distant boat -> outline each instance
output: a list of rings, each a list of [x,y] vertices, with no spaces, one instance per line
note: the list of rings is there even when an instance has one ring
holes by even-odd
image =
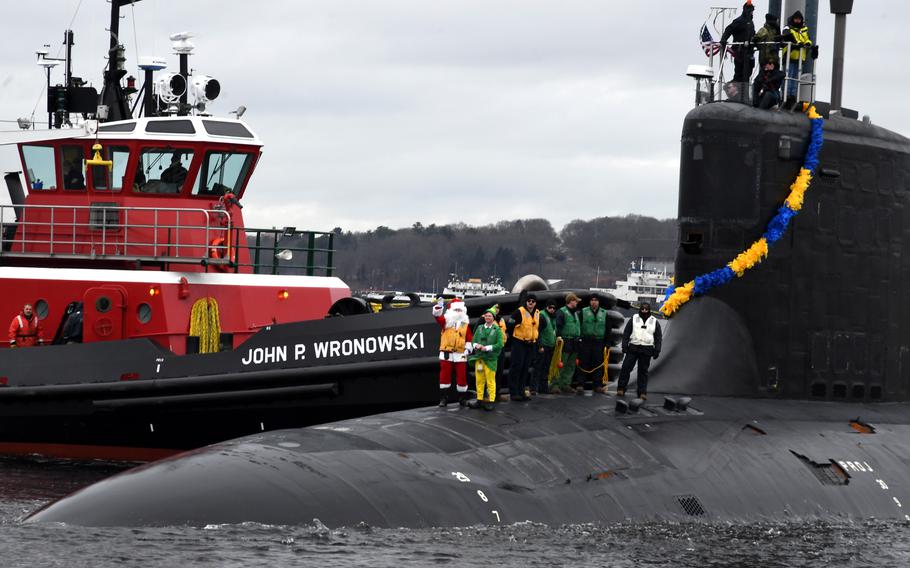
[[[469,278],[466,280],[462,280],[455,274],[450,274],[450,279],[443,291],[443,296],[448,297],[471,298],[503,294],[507,293],[506,289],[502,286],[500,278],[492,276],[485,281],[479,278]]]
[[[386,304],[391,307],[395,308],[412,306],[417,305],[429,305],[436,302],[439,295],[431,292],[417,292],[385,291],[370,290],[358,293],[355,295],[366,301],[373,312],[381,311]]]
[[[625,280],[617,281],[614,288],[591,288],[595,290],[611,294],[619,300],[623,300],[634,303],[648,302],[655,306],[664,301],[667,289],[673,282],[673,274],[668,272],[666,262],[654,261],[645,262],[642,258],[638,265],[633,260]]]

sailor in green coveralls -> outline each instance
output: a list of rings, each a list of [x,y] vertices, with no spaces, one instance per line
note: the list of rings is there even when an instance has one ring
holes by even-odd
[[[539,340],[539,347],[533,364],[534,372],[534,379],[532,383],[532,394],[537,393],[545,394],[549,393],[548,373],[553,355],[556,339],[555,326],[556,302],[549,299],[545,309],[540,311]]]
[[[594,293],[589,300],[589,306],[581,310],[581,335],[578,353],[577,379],[579,392],[583,392],[584,388],[591,388],[594,392],[603,393],[604,389],[603,373],[604,357],[604,350],[609,329],[607,325],[607,310],[600,307],[600,297]]]
[[[496,393],[496,372],[500,353],[503,347],[503,333],[495,318],[498,310],[496,305],[483,312],[483,321],[473,330],[473,353],[469,356],[468,361],[475,368],[477,399],[468,403],[471,408],[482,407],[486,410],[493,410]]]
[[[557,340],[561,338],[563,341],[560,372],[550,386],[550,392],[554,394],[572,392],[571,383],[576,367],[577,345],[581,330],[580,322],[576,311],[580,298],[572,292],[566,295],[565,306],[556,312],[555,325]]]

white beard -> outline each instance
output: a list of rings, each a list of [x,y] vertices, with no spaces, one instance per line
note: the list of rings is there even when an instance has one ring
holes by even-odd
[[[451,310],[447,310],[444,315],[446,323],[446,328],[456,328],[462,325],[465,325],[469,323],[469,318],[465,312],[459,312]]]

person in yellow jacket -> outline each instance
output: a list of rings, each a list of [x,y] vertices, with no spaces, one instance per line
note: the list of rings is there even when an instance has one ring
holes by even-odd
[[[512,335],[511,356],[508,379],[510,400],[530,400],[530,379],[529,374],[530,366],[535,355],[538,341],[539,319],[540,315],[536,305],[537,299],[536,294],[530,293],[525,298],[524,304],[510,316],[513,323]]]
[[[446,407],[448,400],[448,393],[451,386],[452,372],[456,377],[456,387],[459,394],[464,397],[467,391],[466,365],[467,357],[471,351],[472,332],[469,325],[469,319],[464,301],[456,298],[452,300],[446,310],[442,299],[433,307],[432,314],[442,329],[440,339],[440,372],[439,376],[440,398],[439,407]]]
[[[787,103],[791,105],[796,102],[798,90],[798,80],[804,63],[809,57],[816,58],[818,53],[810,38],[810,30],[805,24],[802,12],[797,10],[788,18],[787,27],[783,30],[781,38],[784,48],[784,55],[789,54],[787,69]]]
[[[467,361],[475,367],[477,399],[467,404],[472,408],[482,408],[492,411],[496,396],[496,377],[499,355],[503,347],[503,335],[499,326],[495,320],[498,310],[496,305],[484,311],[483,320],[473,331],[473,351]]]

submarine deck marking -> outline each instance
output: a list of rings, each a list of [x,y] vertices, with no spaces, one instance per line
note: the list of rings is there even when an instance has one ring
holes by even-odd
[[[451,472],[451,475],[455,477],[459,482],[463,483],[467,483],[471,482],[470,478],[462,472]],[[486,495],[482,489],[477,489],[476,493],[481,500],[485,503],[489,503],[489,499]],[[501,523],[501,519],[500,514],[498,510],[491,510],[491,514],[496,517],[497,523]]]

